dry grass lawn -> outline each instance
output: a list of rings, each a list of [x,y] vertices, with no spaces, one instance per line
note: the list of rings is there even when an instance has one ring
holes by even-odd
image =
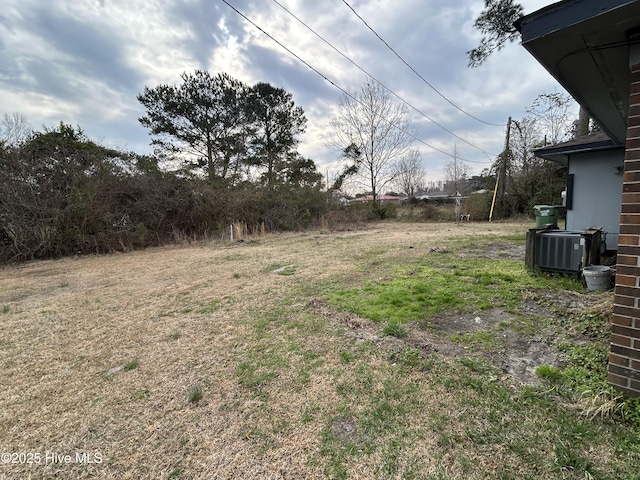
[[[445,246],[451,238],[522,234],[529,225],[511,223],[419,224],[382,224],[359,231],[272,235],[232,244],[206,244],[152,249],[130,253],[33,262],[0,270],[0,450],[32,455],[0,464],[0,478],[226,479],[251,478],[401,478],[397,472],[414,472],[415,478],[427,478],[435,472],[448,478],[467,478],[460,462],[448,461],[447,448],[438,443],[437,415],[464,419],[453,393],[440,383],[429,381],[419,368],[396,373],[388,355],[379,353],[376,342],[354,338],[343,315],[323,314],[322,290],[336,278],[357,284],[385,272],[385,262],[425,255],[431,246]],[[495,450],[488,455],[480,450],[470,457],[476,472],[495,471],[496,462],[509,462],[508,452]],[[386,407],[393,416],[405,398],[414,399],[412,421],[389,430],[384,424]],[[378,406],[361,401],[367,391],[388,395]],[[463,422],[450,425],[451,435],[464,429]],[[77,461],[84,452],[93,463]],[[365,434],[362,419],[372,420]],[[410,439],[398,431],[413,432]],[[21,464],[28,457],[36,464]]]

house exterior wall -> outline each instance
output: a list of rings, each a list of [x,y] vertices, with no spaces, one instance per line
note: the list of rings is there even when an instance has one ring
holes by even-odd
[[[618,149],[605,151],[574,154],[569,157],[568,173],[574,175],[573,188],[573,202],[572,209],[566,211],[566,230],[584,230],[593,226],[602,227],[605,234],[606,249],[615,250],[618,245],[619,224],[621,209],[620,199],[622,194],[623,182],[622,171],[618,172],[616,168],[623,168],[624,151]]]
[[[631,83],[625,152],[624,172],[617,269],[611,335],[611,350],[609,360],[608,380],[613,386],[630,395],[640,396],[640,58],[635,58],[632,54]]]

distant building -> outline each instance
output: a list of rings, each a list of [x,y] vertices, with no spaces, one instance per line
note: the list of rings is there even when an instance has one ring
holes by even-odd
[[[383,195],[377,195],[377,202],[380,204],[399,203],[401,199],[399,196]],[[351,203],[358,202],[373,202],[373,195],[365,195],[361,196],[355,198],[351,200]]]

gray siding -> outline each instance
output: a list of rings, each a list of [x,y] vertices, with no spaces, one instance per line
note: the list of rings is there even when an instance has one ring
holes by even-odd
[[[616,168],[622,168],[624,161],[624,149],[574,154],[569,157],[568,173],[574,175],[573,196],[573,208],[567,211],[567,219],[566,226],[567,230],[582,230],[593,226],[602,227],[605,234],[606,248],[610,250],[617,250],[620,222],[621,204],[623,181],[623,173]]]

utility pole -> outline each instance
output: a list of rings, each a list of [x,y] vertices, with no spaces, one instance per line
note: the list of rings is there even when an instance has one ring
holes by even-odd
[[[508,119],[505,143],[505,147],[502,153],[498,157],[496,164],[496,185],[494,191],[494,195],[490,212],[489,221],[492,221],[494,209],[497,200],[499,214],[505,215],[505,188],[507,169],[510,168],[511,156],[512,156],[510,146],[510,134],[512,119],[510,116]]]
[[[499,180],[498,184],[502,186],[499,189],[499,200],[504,204],[505,184],[507,168],[507,163],[509,162],[511,154],[510,145],[510,135],[512,119],[513,118],[509,117],[507,124],[505,147],[501,155],[501,159],[499,167]]]

